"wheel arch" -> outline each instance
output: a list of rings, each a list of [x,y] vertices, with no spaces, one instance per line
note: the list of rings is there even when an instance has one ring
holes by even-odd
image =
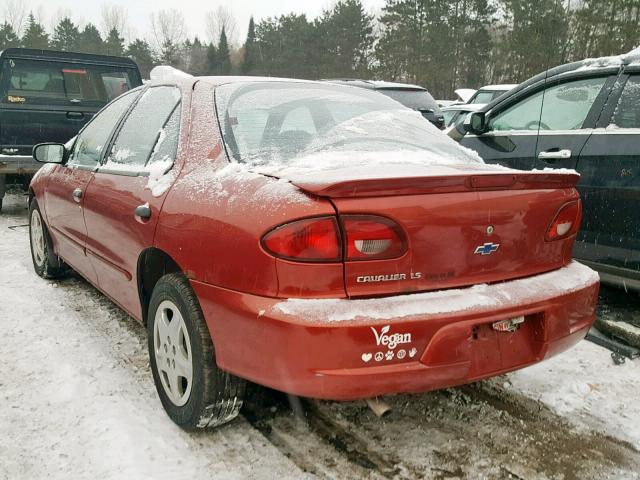
[[[152,293],[155,286],[162,276],[171,273],[183,273],[182,269],[172,257],[164,251],[154,247],[150,247],[141,252],[138,259],[137,270],[137,284],[142,316],[142,321],[145,326],[147,323],[148,309]]]

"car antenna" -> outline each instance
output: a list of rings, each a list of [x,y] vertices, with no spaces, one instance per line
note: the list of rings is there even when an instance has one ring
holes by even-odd
[[[551,59],[551,53],[552,49],[550,48],[548,52],[547,58],[547,62],[545,70],[544,87],[542,93],[542,98],[539,116],[538,126],[536,138],[536,144],[534,153],[537,157],[537,151],[542,121],[542,113],[544,108],[544,104],[546,92],[546,87]],[[553,17],[555,18],[557,12],[558,4],[560,0],[556,0],[554,4]]]

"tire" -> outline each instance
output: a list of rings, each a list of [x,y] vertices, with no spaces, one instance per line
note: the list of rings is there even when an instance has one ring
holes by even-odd
[[[29,204],[29,231],[30,245],[32,260],[35,272],[41,277],[47,279],[53,279],[62,277],[68,272],[68,268],[60,258],[56,256],[53,250],[52,242],[46,225],[44,221],[36,199],[34,197]]]
[[[237,416],[241,408],[246,386],[245,381],[219,369],[216,364],[213,343],[197,298],[188,281],[182,274],[172,273],[162,277],[155,286],[150,300],[147,329],[150,363],[155,385],[162,404],[169,417],[178,425],[187,430],[219,426],[232,420]]]

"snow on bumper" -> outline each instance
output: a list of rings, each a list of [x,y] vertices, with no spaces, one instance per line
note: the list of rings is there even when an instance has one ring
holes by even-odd
[[[498,284],[372,299],[298,299],[280,300],[227,290],[194,281],[193,285],[200,299],[216,349],[216,358],[220,367],[244,378],[290,393],[318,398],[353,399],[388,393],[425,391],[470,382],[526,366],[565,350],[583,338],[594,321],[599,282],[597,273],[574,261],[566,267],[552,272]],[[500,332],[493,327],[494,323],[512,319],[524,320],[515,332]]]

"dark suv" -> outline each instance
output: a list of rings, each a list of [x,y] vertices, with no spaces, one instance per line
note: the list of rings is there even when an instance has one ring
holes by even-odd
[[[11,48],[0,52],[0,210],[2,205],[7,174],[32,175],[41,166],[32,159],[32,147],[39,142],[65,142],[74,137],[85,123],[106,104],[122,93],[143,83],[137,65],[131,59],[117,57],[42,50]]]
[[[335,79],[328,82],[347,85],[374,90],[379,92],[397,101],[405,106],[418,111],[428,120],[438,128],[445,129],[445,123],[443,114],[436,102],[429,92],[425,88],[415,85],[380,81],[376,81],[349,79]]]
[[[574,253],[577,258],[598,270],[604,282],[640,291],[640,52],[630,55],[582,61],[557,67],[532,78],[477,112],[469,114],[463,122],[456,125],[457,132],[465,135],[461,141],[462,145],[476,150],[485,161],[522,169],[568,168],[577,170],[581,176],[579,187],[583,202],[583,222]]]

